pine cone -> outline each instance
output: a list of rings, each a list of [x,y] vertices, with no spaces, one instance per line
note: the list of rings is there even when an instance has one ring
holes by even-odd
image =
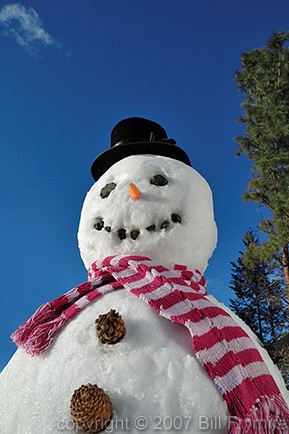
[[[122,317],[119,313],[112,309],[107,313],[99,316],[95,321],[97,334],[102,343],[115,344],[121,340],[125,334],[125,327],[124,322]]]
[[[77,431],[88,431],[92,433],[97,433],[106,429],[112,417],[112,404],[107,394],[100,388],[96,385],[86,384],[88,385],[82,385],[79,389],[75,390],[71,400],[70,408],[72,417],[76,425]]]

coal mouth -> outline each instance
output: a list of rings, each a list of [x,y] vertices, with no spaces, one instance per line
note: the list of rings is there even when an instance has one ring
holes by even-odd
[[[167,230],[171,228],[176,224],[181,224],[182,220],[181,216],[176,213],[172,213],[169,219],[163,219],[160,223],[156,224],[152,224],[146,227],[145,230],[150,233],[154,233],[160,231]],[[140,235],[141,231],[139,228],[132,229],[131,231],[127,231],[125,228],[121,227],[115,231],[115,232],[120,240],[124,240],[128,237],[135,241]],[[94,222],[94,229],[98,231],[102,231],[103,230],[109,233],[113,232],[111,226],[107,226],[104,221],[102,217],[98,217]]]

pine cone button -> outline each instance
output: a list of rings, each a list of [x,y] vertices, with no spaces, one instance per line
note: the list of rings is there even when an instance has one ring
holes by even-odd
[[[112,344],[116,344],[118,342],[124,337],[125,333],[125,328],[124,321],[121,315],[112,308],[108,313],[101,315],[97,318],[95,322],[96,326],[96,331],[97,335],[102,343]]]
[[[112,404],[107,394],[100,388],[96,385],[86,384],[88,385],[82,385],[79,389],[75,390],[71,400],[70,408],[72,417],[76,425],[77,430],[82,432],[87,431],[94,433],[101,432],[107,428],[112,417]]]

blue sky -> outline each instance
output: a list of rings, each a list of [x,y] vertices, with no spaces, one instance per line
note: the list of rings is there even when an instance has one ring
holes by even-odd
[[[234,71],[240,68],[241,52],[264,46],[272,32],[289,29],[289,4],[287,0],[197,0],[105,0],[60,0],[56,2],[36,1],[0,2],[0,87],[1,103],[0,110],[1,282],[0,370],[16,350],[9,337],[14,329],[28,318],[39,305],[54,298],[86,279],[86,272],[79,256],[76,236],[80,212],[85,194],[92,184],[90,165],[94,157],[109,146],[110,131],[119,120],[131,116],[143,116],[159,122],[189,155],[193,165],[210,183],[214,196],[216,218],[219,230],[219,242],[206,274],[209,281],[209,291],[226,303],[232,295],[228,287],[230,278],[230,260],[235,260],[242,245],[242,237],[247,229],[256,225],[258,220],[256,205],[243,203],[242,195],[250,175],[250,163],[244,158],[235,159],[236,144],[233,138],[243,132],[235,120],[241,113],[242,96],[238,94]]]

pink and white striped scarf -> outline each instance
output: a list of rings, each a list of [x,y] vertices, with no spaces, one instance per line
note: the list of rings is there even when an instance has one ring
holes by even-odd
[[[12,336],[13,341],[32,355],[40,355],[49,347],[62,327],[88,304],[107,292],[123,288],[141,298],[159,314],[173,322],[177,322],[183,325],[189,330],[192,340],[192,347],[197,358],[218,388],[227,404],[230,415],[230,434],[289,434],[289,410],[275,382],[255,345],[246,333],[231,317],[226,311],[209,301],[205,287],[206,281],[198,270],[179,265],[168,268],[155,264],[147,257],[132,255],[109,256],[103,260],[94,262],[89,271],[89,280],[54,300],[41,306],[32,317],[16,330]]]

